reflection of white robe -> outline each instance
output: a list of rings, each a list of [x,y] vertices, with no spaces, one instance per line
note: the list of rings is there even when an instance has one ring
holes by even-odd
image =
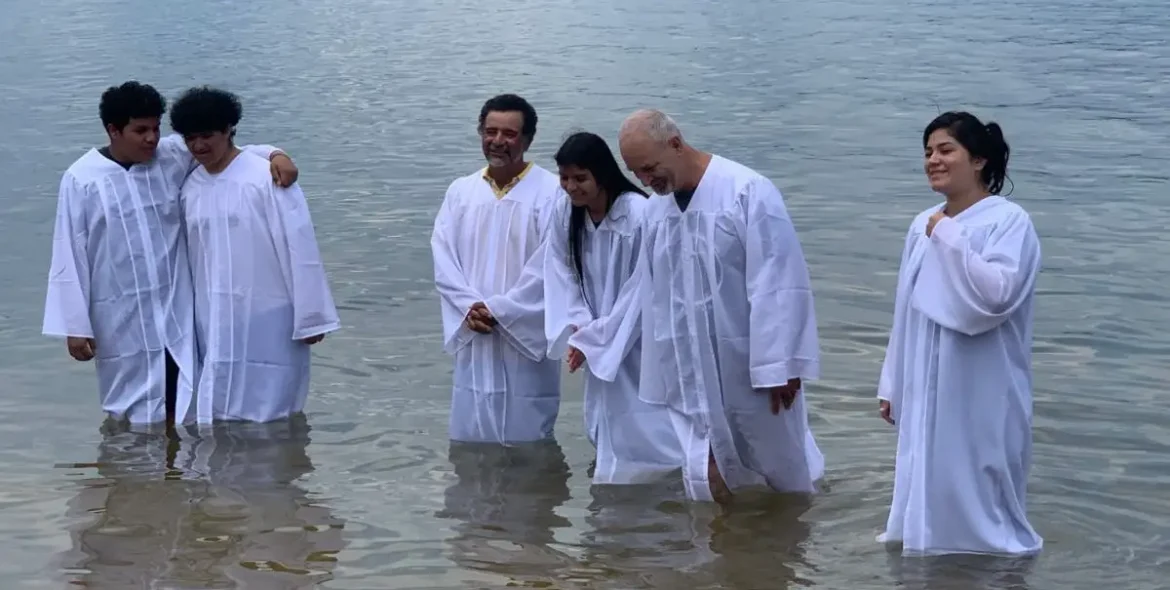
[[[178,200],[180,187],[195,163],[180,135],[163,137],[151,162],[131,166],[128,171],[93,148],[69,167],[60,184],[43,327],[44,335],[93,338],[96,346],[95,362],[103,411],[136,424],[156,423],[165,420],[165,355],[168,348],[180,371],[176,401],[183,406],[191,399],[196,370],[191,287],[181,209]],[[276,148],[261,145],[245,148],[267,158]]]
[[[921,213],[910,227],[900,268],[893,326],[880,379],[878,398],[890,401],[898,435],[894,493],[886,531],[878,540],[902,543],[906,553],[985,553],[1026,554],[1040,551],[1043,541],[1026,519],[1026,484],[1031,458],[1032,397],[1031,357],[1033,292],[1041,261],[1040,244],[1028,214],[1016,204],[992,195],[954,217],[939,220],[929,238],[924,233],[929,218],[939,207]]]
[[[573,559],[556,548],[556,529],[569,528],[573,524],[556,510],[571,497],[568,483],[571,472],[560,447],[553,439],[505,446],[492,443],[470,443],[451,441],[448,454],[454,470],[454,481],[444,491],[444,508],[435,516],[453,522],[443,527],[453,534],[444,541],[448,548],[447,556],[464,574],[470,571],[507,576],[490,587],[505,587],[510,581],[512,586],[536,587],[535,582],[549,580],[549,571],[564,571],[576,565]],[[463,587],[467,579],[449,584],[435,582],[432,587]]]
[[[611,314],[620,296],[636,298],[636,290],[624,289],[635,269],[641,240],[641,228],[649,201],[638,193],[621,195],[599,225],[586,216],[582,232],[581,257],[585,288],[577,277],[569,243],[569,219],[572,208],[566,197],[558,208],[547,245],[545,265],[546,330],[550,340],[549,357],[564,359],[571,344],[586,356],[585,410],[586,432],[598,451],[593,481],[598,484],[627,484],[648,481],[680,469],[684,458],[667,409],[660,405],[649,404],[637,399],[641,357],[639,323]]]
[[[668,406],[686,456],[684,478],[689,498],[709,502],[708,457],[712,454],[730,490],[764,485],[779,491],[816,492],[814,483],[823,475],[824,461],[808,424],[806,398],[802,391],[791,408],[772,415],[768,388],[786,384],[790,378],[815,379],[819,373],[819,354],[813,296],[802,250],[780,193],[770,180],[739,164],[714,155],[685,212],[680,210],[674,196],[654,197],[646,217],[639,274],[641,302],[625,312],[642,314],[641,400]]]
[[[308,395],[311,357],[310,346],[301,340],[341,328],[320,256],[306,200],[298,185],[282,188],[272,184],[269,163],[251,153],[241,153],[219,174],[211,174],[200,166],[183,185],[182,197],[189,233],[189,247],[195,294],[195,313],[201,365],[196,407],[176,406],[176,420],[206,424],[216,420],[242,420],[262,422],[284,418],[303,410]]]
[[[553,207],[563,198],[557,176],[533,164],[525,176],[502,197],[497,197],[480,171],[452,182],[435,221],[432,239],[435,279],[441,302],[444,350],[455,357],[449,436],[453,441],[509,443],[552,438],[560,400],[560,365],[547,357],[543,307],[543,252],[541,245]],[[483,302],[498,322],[491,334],[479,334],[466,327],[463,320],[475,302]]]
[[[301,415],[299,419],[266,424],[224,423],[172,444],[162,437],[122,433],[109,436],[100,444],[95,474],[69,503],[69,515],[81,521],[71,532],[74,548],[61,556],[69,581],[88,588],[118,590],[136,588],[215,588],[284,589],[322,583],[331,578],[335,557],[344,547],[343,525],[316,496],[311,496],[296,482],[314,469],[306,448],[309,443],[308,429]]]

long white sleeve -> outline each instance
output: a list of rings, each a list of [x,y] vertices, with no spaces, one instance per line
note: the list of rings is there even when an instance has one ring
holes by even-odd
[[[484,303],[498,323],[495,329],[514,347],[529,360],[538,361],[546,359],[548,346],[545,330],[544,293],[544,265],[551,227],[557,202],[552,199],[565,199],[564,194],[556,193],[536,211],[539,244],[526,261],[520,278],[506,293],[489,297]]]
[[[766,178],[752,182],[743,198],[743,227],[746,256],[745,274],[749,308],[749,326],[750,372],[753,388],[767,388],[783,385],[793,378],[808,380],[819,378],[819,348],[813,295],[808,271],[797,234],[784,206],[780,191]]]
[[[294,340],[301,340],[339,330],[341,326],[319,250],[308,206],[304,194],[296,183],[286,189],[269,184],[270,196],[267,213],[270,230],[280,258],[294,309],[294,330],[290,336]]]
[[[633,260],[629,275],[618,291],[618,297],[608,313],[581,325],[579,329],[568,338],[568,344],[581,351],[585,357],[588,370],[597,378],[607,382],[613,382],[622,364],[641,337],[642,289],[648,285],[647,258],[644,253],[642,243],[644,224],[639,222],[633,244],[636,255]]]
[[[572,267],[570,244],[569,219],[572,209],[566,201],[562,206],[558,207],[548,236],[543,272],[544,276],[545,318],[545,328],[548,345],[548,358],[563,359],[568,351],[568,340],[575,328],[579,328],[592,321],[593,317],[582,294],[582,285]]]
[[[447,192],[436,217],[432,233],[431,244],[436,288],[440,297],[444,352],[453,355],[472,341],[476,333],[466,326],[465,319],[474,303],[483,301],[483,297],[472,287],[467,279],[455,246],[458,230],[456,226],[458,197],[453,185]]]
[[[971,336],[982,334],[1002,324],[1032,293],[1041,263],[1040,243],[1029,216],[1022,209],[995,228],[980,251],[974,251],[966,229],[961,222],[945,217],[937,222],[930,236],[930,246],[913,299],[914,306],[932,320],[943,327]]]
[[[902,293],[903,286],[903,274],[910,271],[907,267],[914,241],[913,233],[916,229],[912,226],[906,237],[898,273],[894,304],[894,315],[879,378],[877,397],[882,400],[893,402],[897,396],[901,394],[896,378],[897,366],[901,361],[899,347],[903,335],[898,332],[903,329],[904,324],[903,313],[897,304],[906,294]]]
[[[90,283],[91,273],[88,249],[88,222],[87,207],[92,201],[86,198],[86,191],[71,174],[64,174],[60,184],[54,230],[50,268],[43,322],[43,334],[51,336],[94,338],[90,317]]]
[[[176,162],[189,172],[195,169],[198,165],[182,137],[177,133],[172,133],[160,139],[157,148],[156,157],[168,158]],[[261,144],[239,146],[240,150],[259,155],[269,161],[275,152],[285,153],[272,145]]]

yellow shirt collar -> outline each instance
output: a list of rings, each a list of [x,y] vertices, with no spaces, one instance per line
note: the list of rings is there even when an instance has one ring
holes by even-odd
[[[529,162],[521,172],[503,187],[498,186],[496,182],[488,173],[488,168],[484,168],[482,174],[483,179],[488,183],[497,198],[502,198],[523,179],[533,166],[533,162]]]

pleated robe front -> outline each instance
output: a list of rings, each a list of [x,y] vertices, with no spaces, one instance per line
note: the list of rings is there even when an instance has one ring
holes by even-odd
[[[203,166],[194,171],[181,192],[189,234],[190,259],[194,281],[196,326],[200,353],[200,373],[194,405],[176,407],[176,420],[208,425],[218,421],[266,422],[288,418],[303,411],[309,393],[311,347],[302,340],[340,330],[340,322],[321,259],[307,202],[298,184],[283,188],[273,185],[267,161],[247,152],[239,154],[223,171],[212,175]]]
[[[453,441],[508,444],[552,439],[560,402],[560,363],[547,357],[547,342],[544,326],[543,243],[555,204],[564,197],[557,176],[533,164],[523,178],[502,196],[497,196],[482,170],[454,181],[449,187],[435,220],[431,241],[436,287],[440,297],[444,352],[455,357],[449,435]],[[467,327],[464,321],[473,304],[483,302],[498,322],[490,334],[480,334]]]
[[[685,455],[683,474],[687,497],[698,502],[714,500],[707,471],[711,456],[732,493],[752,488],[813,494],[824,471],[824,460],[808,423],[808,398],[802,390],[791,407],[772,415],[769,389],[799,377],[806,383],[819,377],[819,353],[813,295],[802,250],[781,194],[772,182],[743,165],[714,155],[685,211],[673,195],[653,197],[647,212],[637,275],[640,304],[627,306],[622,313],[642,315],[640,400],[667,407]]]
[[[166,353],[170,353],[179,370],[175,402],[182,407],[190,403],[197,374],[193,300],[186,236],[179,199],[180,187],[196,164],[181,137],[174,133],[160,140],[153,160],[125,168],[92,148],[68,168],[60,183],[42,331],[47,336],[93,338],[96,348],[94,360],[103,412],[136,425],[162,423],[166,417]],[[266,159],[277,149],[265,144],[242,148]]]

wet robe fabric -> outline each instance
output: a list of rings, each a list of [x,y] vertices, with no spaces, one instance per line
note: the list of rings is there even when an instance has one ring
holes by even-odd
[[[791,408],[772,415],[769,387],[785,385],[790,378],[800,378],[806,383],[819,377],[819,353],[813,295],[801,247],[779,190],[767,179],[743,165],[714,155],[685,211],[680,209],[673,195],[652,197],[647,213],[639,262],[640,304],[629,309],[641,313],[642,346],[640,400],[667,407],[685,455],[683,475],[688,498],[698,501],[713,501],[708,474],[708,458],[712,455],[730,491],[765,487],[784,492],[814,493],[825,464],[808,423],[806,392],[802,391]]]
[[[570,249],[569,221],[572,208],[566,197],[557,208],[547,245],[544,278],[546,307],[545,326],[549,337],[549,358],[565,359],[570,345],[585,354],[585,431],[596,448],[594,484],[627,484],[651,482],[681,469],[684,455],[668,411],[663,405],[648,404],[637,398],[641,362],[640,327],[636,320],[623,323],[623,315],[613,313],[620,295],[631,298],[637,294],[624,289],[634,273],[641,244],[642,227],[649,200],[638,193],[627,193],[616,199],[608,215],[597,225],[587,215],[582,233],[581,254],[584,290],[576,272]]]
[[[302,411],[309,393],[311,348],[303,339],[339,330],[340,323],[320,255],[306,198],[298,185],[282,188],[272,182],[268,162],[247,152],[241,153],[222,171],[214,175],[201,166],[190,175],[182,190],[195,297],[196,332],[199,346],[200,373],[194,407],[177,406],[177,416],[194,417],[199,424],[230,420],[260,422],[284,419]]]
[[[902,544],[904,554],[984,553],[991,554],[1032,554],[1041,550],[1043,542],[1026,518],[1026,483],[1031,463],[1032,393],[1031,354],[1034,285],[1041,265],[1040,243],[1027,212],[1000,196],[990,196],[952,218],[940,219],[929,238],[924,234],[928,220],[942,205],[920,213],[909,228],[899,274],[893,325],[879,381],[878,398],[890,401],[898,437],[893,497],[886,529],[878,541]]]
[[[192,291],[179,197],[180,186],[196,164],[180,136],[173,134],[160,140],[154,160],[126,168],[92,149],[68,167],[60,182],[42,333],[49,336],[93,338],[95,342],[95,363],[102,409],[113,417],[135,424],[161,423],[165,420],[166,358],[168,349],[179,369],[176,396],[178,404],[190,403],[196,376]],[[276,149],[271,146],[256,145],[243,148],[267,159]]]
[[[555,206],[564,198],[557,175],[532,164],[522,178],[499,196],[480,170],[451,183],[436,217],[431,240],[436,288],[440,296],[444,351],[454,357],[452,401],[449,429],[450,440],[466,442],[492,442],[504,444],[552,439],[560,401],[560,363],[548,358],[543,306],[543,242]],[[478,334],[463,324],[468,311],[475,302],[484,302],[498,323],[490,334]]]

